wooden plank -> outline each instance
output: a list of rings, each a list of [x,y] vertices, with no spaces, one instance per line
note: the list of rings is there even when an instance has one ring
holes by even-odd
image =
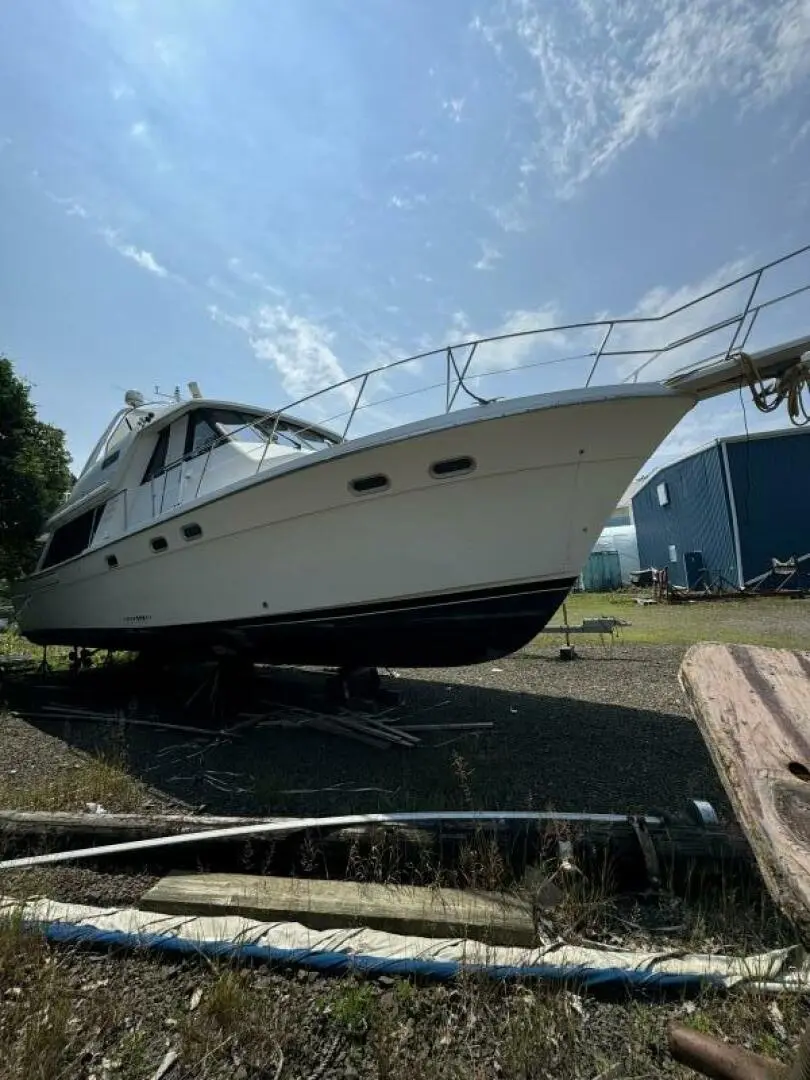
[[[689,649],[681,666],[680,679],[699,727],[774,901],[786,914],[806,930],[810,930],[810,653],[738,645],[700,644]]]
[[[216,915],[238,914],[264,921],[295,921],[314,929],[337,929],[359,925],[400,934],[434,937],[470,937],[495,944],[531,946],[536,940],[531,906],[513,897],[472,891],[361,883],[342,880],[328,881],[286,877],[265,877],[242,874],[174,874],[166,876],[142,896],[140,908],[161,913]]]

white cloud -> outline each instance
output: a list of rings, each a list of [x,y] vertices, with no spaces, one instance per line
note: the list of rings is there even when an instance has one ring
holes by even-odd
[[[793,152],[798,146],[810,133],[810,120],[806,120],[792,136],[789,146],[789,152]]]
[[[230,326],[245,334],[256,357],[272,366],[278,373],[283,390],[295,400],[326,389],[348,377],[332,347],[334,335],[326,326],[293,311],[289,301],[286,297],[278,303],[260,305],[246,314],[233,315],[224,311],[216,304],[209,304],[207,308],[210,317],[220,324]],[[352,402],[358,388],[350,385],[336,391],[341,403]]]
[[[169,276],[169,271],[159,263],[151,252],[122,242],[117,232],[111,229],[107,228],[101,231],[104,238],[111,248],[124,257],[131,260],[143,269],[164,279]]]
[[[85,219],[89,217],[88,211],[80,201],[71,197],[61,197],[47,191],[45,193],[49,199],[58,205],[63,207],[67,216],[73,216]]]
[[[398,209],[407,210],[411,210],[417,205],[424,204],[427,200],[427,196],[421,193],[411,196],[403,196],[396,194],[389,197],[388,202],[388,206]]]
[[[747,107],[762,107],[798,85],[810,72],[810,0],[729,0],[721,5],[717,0],[615,0],[599,5],[586,0],[553,6],[538,0],[503,0],[501,23],[479,21],[473,28],[490,44],[507,42],[533,65],[523,98],[530,104],[537,122],[537,149],[560,182],[562,194],[570,194],[576,186],[606,167],[639,138],[652,138],[705,103],[725,96]]]
[[[644,468],[644,472],[684,456],[706,445],[715,439],[751,433],[783,429],[787,426],[787,415],[782,409],[772,414],[762,414],[752,405],[749,397],[734,397],[708,401],[700,404],[687,415],[661,444]]]
[[[147,123],[142,120],[133,123],[130,128],[129,133],[132,138],[139,141],[144,141],[148,139],[149,135],[149,129]]]
[[[482,255],[474,264],[474,269],[484,271],[493,270],[497,262],[503,258],[502,253],[491,244],[486,241],[480,241]]]
[[[615,327],[610,337],[607,350],[653,350],[696,334],[741,312],[752,285],[751,281],[741,283],[705,299],[681,312],[676,310],[747,273],[751,266],[750,260],[740,259],[727,263],[697,282],[674,288],[659,286],[648,289],[624,318],[656,318],[657,322]],[[678,369],[701,361],[727,347],[732,339],[735,327],[729,326],[663,353],[660,357],[640,355],[606,360],[601,369],[608,372],[614,366],[619,378],[626,378],[642,364],[646,365],[639,375],[639,381],[664,378]]]
[[[333,334],[324,327],[291,311],[286,304],[262,306],[254,317],[250,341],[256,357],[272,364],[278,373],[284,390],[296,399],[323,389],[346,378],[346,373],[332,349]]]
[[[423,162],[433,164],[438,162],[438,155],[434,152],[420,149],[409,153],[404,158],[404,162]]]
[[[448,114],[452,121],[458,123],[461,121],[462,113],[465,103],[465,98],[455,98],[442,101],[442,109]]]

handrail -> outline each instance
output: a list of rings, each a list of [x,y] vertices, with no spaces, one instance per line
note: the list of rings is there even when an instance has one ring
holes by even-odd
[[[601,360],[640,357],[646,358],[625,377],[626,382],[637,383],[640,375],[660,358],[730,328],[732,336],[726,348],[700,359],[699,364],[730,357],[732,351],[744,348],[759,314],[767,309],[810,290],[810,281],[768,299],[755,302],[766,272],[810,253],[809,243],[659,314],[596,319],[496,334],[429,349],[350,375],[327,386],[300,396],[283,407],[252,417],[250,421],[232,431],[232,436],[252,426],[272,424],[269,437],[256,467],[258,472],[265,464],[270,443],[274,441],[279,423],[291,420],[290,412],[336,391],[343,394],[347,407],[325,420],[295,426],[303,437],[309,431],[322,433],[325,427],[338,421],[343,433],[335,437],[345,442],[357,417],[367,409],[444,388],[444,411],[449,414],[461,393],[484,406],[491,400],[474,392],[468,384],[471,362],[485,347],[529,339],[542,340],[545,335],[602,330],[601,342],[597,346],[559,357],[550,357],[505,368],[497,367],[474,373],[475,380],[569,362],[591,360],[584,385],[591,386]],[[623,330],[653,327],[672,319],[747,282],[752,283],[739,310],[664,343],[642,347],[616,340]],[[371,380],[425,360],[444,359],[444,375],[442,379],[374,401],[362,401]],[[204,454],[206,458],[197,486],[197,495],[208,472],[210,455],[220,443],[216,442],[206,449],[187,452],[164,466],[163,474],[191,459]],[[694,371],[695,362],[685,366]]]

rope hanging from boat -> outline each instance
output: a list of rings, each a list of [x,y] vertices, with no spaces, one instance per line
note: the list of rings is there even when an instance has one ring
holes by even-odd
[[[791,423],[800,427],[810,423],[810,407],[804,398],[805,391],[810,391],[810,351],[801,355],[800,360],[768,384],[763,379],[751,357],[744,353],[740,353],[739,359],[756,407],[761,412],[770,413],[775,411],[786,401]]]

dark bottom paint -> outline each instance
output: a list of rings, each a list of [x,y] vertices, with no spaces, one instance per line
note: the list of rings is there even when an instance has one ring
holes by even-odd
[[[575,581],[574,577],[538,583],[391,603],[216,623],[178,625],[161,629],[144,626],[118,629],[50,630],[26,634],[33,643],[145,652],[182,656],[217,653],[272,663],[320,666],[425,667],[459,666],[484,662],[511,654],[525,645],[543,629],[569,592]]]

